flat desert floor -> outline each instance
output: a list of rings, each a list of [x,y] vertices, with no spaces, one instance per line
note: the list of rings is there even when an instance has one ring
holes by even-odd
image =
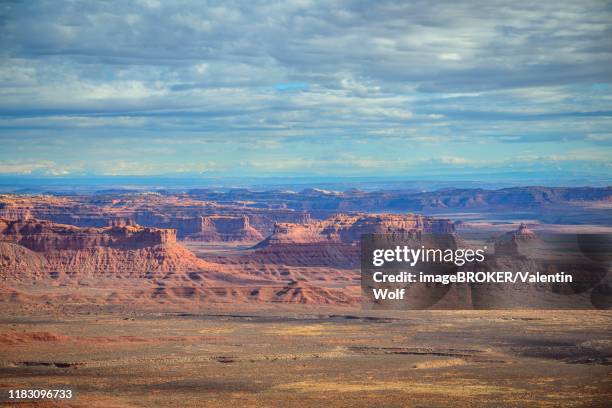
[[[254,312],[204,311],[196,313],[140,312],[77,312],[59,315],[51,312],[29,312],[4,305],[0,318],[0,388],[71,388],[76,397],[66,402],[21,403],[17,406],[106,407],[326,407],[551,406],[608,406],[612,397],[612,313],[608,311],[438,311],[381,312],[312,309],[296,306]]]

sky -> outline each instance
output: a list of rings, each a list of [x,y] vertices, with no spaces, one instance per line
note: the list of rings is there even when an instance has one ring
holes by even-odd
[[[194,175],[228,177],[323,176],[435,178],[458,177],[473,179],[495,174],[501,178],[612,179],[612,2],[606,1],[372,1],[180,1],[164,2],[155,0],[88,2],[52,0],[0,2],[0,175],[65,177],[95,175]]]

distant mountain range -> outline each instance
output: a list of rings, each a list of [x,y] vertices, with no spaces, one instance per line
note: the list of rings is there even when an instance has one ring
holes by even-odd
[[[588,202],[597,202],[612,203],[612,187],[545,187],[536,186],[528,187],[505,188],[497,190],[475,189],[446,189],[430,192],[424,192],[412,190],[389,190],[369,192],[353,189],[341,192],[309,188],[299,192],[287,191],[254,191],[247,189],[238,189],[222,192],[204,189],[195,189],[188,192],[189,196],[199,199],[223,202],[232,201],[247,201],[269,205],[275,205],[296,210],[317,211],[415,211],[449,209],[474,209],[537,208],[565,204],[576,204]]]

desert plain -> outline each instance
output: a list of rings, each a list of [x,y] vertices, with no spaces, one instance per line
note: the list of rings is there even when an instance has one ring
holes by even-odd
[[[612,393],[610,322],[610,311],[429,311],[373,312],[282,307],[271,310],[228,311],[221,309],[201,312],[85,311],[33,313],[27,311],[3,308],[1,324],[12,333],[0,335],[2,388],[70,388],[76,397],[66,402],[22,403],[17,406],[121,407],[161,406],[222,407],[231,404],[243,407],[294,406],[306,407],[335,406],[544,406],[608,406]]]

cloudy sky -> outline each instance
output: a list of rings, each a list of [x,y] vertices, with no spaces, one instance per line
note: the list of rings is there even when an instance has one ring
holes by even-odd
[[[192,174],[239,176],[302,175],[441,177],[452,175],[476,178],[487,173],[520,177],[538,174],[561,179],[579,176],[612,178],[612,3],[605,1],[447,1],[295,1],[283,2],[125,1],[87,2],[57,1],[0,2],[0,174],[61,175],[127,175]]]

